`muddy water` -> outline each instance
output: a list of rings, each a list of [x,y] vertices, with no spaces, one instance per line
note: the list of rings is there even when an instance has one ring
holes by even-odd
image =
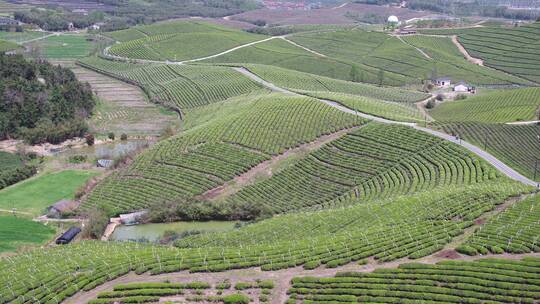
[[[232,230],[237,222],[231,221],[209,221],[205,222],[182,222],[166,223],[146,224],[127,226],[123,225],[117,227],[109,240],[122,241],[127,241],[131,240],[134,241],[143,239],[152,242],[159,240],[165,231],[173,231],[180,233],[187,231],[192,231],[196,230],[199,231],[214,232]]]

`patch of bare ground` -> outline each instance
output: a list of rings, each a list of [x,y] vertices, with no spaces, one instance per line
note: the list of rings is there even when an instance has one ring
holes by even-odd
[[[468,52],[458,40],[456,35],[453,35],[451,38],[453,43],[455,44],[458,49],[468,61],[474,64],[481,65],[479,66],[484,66],[483,60],[481,59],[472,57]]]
[[[137,87],[85,68],[77,66],[71,66],[72,70],[80,81],[88,82],[99,101],[95,113],[89,122],[93,131],[104,135],[109,132],[113,132],[118,134],[125,133],[134,137],[142,137],[146,136],[151,137],[159,135],[167,126],[173,125],[177,125],[179,120],[177,115],[173,113],[168,113],[162,110],[156,105],[148,101],[144,93]]]
[[[280,165],[289,160],[299,158],[314,150],[315,150],[327,143],[337,139],[355,128],[351,128],[338,131],[334,133],[322,136],[313,141],[288,150],[282,154],[274,156],[270,159],[259,164],[243,174],[236,176],[233,180],[215,188],[209,190],[197,198],[205,200],[215,201],[223,199],[239,191],[240,189],[257,181],[271,177],[276,169],[279,169]]]

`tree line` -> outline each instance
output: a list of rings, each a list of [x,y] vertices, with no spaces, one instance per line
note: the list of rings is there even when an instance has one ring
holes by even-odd
[[[10,55],[0,54],[0,139],[15,138],[20,138],[31,144],[47,142],[58,143],[70,138],[84,135],[88,128],[84,119],[90,115],[95,105],[90,85],[78,81],[71,70],[58,66],[54,66],[45,61],[27,61],[20,55]]]

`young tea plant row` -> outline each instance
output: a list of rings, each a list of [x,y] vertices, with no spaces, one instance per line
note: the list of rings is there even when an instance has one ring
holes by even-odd
[[[175,301],[182,301],[186,303],[207,301],[211,302],[229,304],[248,304],[252,299],[239,291],[247,291],[258,294],[259,303],[268,303],[270,295],[274,286],[273,281],[265,281],[259,280],[251,282],[236,282],[233,286],[229,279],[213,285],[206,282],[172,283],[170,282],[136,283],[123,284],[114,286],[113,291],[107,292],[99,292],[97,298],[88,302],[90,304],[138,303],[154,303],[167,300],[172,298]]]
[[[464,244],[456,249],[460,252],[471,255],[492,253],[499,254],[504,252],[513,253],[519,253],[540,252],[540,195],[536,195],[512,205],[480,227]]]
[[[330,268],[371,257],[381,262],[396,260],[403,257],[418,258],[437,251],[472,223],[474,216],[490,210],[509,197],[529,190],[525,186],[512,182],[497,182],[440,189],[394,200],[380,201],[366,204],[352,203],[351,207],[308,213],[292,214],[274,218],[230,232],[232,237],[209,237],[208,240],[231,240],[236,243],[223,244],[199,244],[195,236],[185,242],[193,248],[177,248],[134,243],[124,243],[85,241],[69,245],[30,251],[0,260],[0,302],[19,303],[58,303],[81,290],[88,291],[106,282],[133,271],[140,274],[147,272],[154,274],[186,270],[197,272],[260,267],[264,270],[275,270],[304,265],[308,268],[324,264]],[[249,234],[260,227],[262,233]],[[277,227],[273,231],[267,227]],[[275,239],[268,238],[275,234]],[[245,228],[248,233],[242,234]]]
[[[419,191],[442,185],[478,183],[497,178],[498,172],[490,166],[459,147],[411,128],[402,126],[371,123],[342,137],[309,154],[297,163],[275,174],[271,178],[246,187],[228,199],[229,204],[250,205],[264,205],[274,214],[307,208],[319,207],[339,197],[355,196],[366,200]]]
[[[311,277],[293,278],[292,286],[289,290],[290,297],[287,303],[338,303],[342,302],[395,303],[411,302],[436,303],[537,303],[540,298],[540,258],[526,258],[522,260],[492,259],[483,259],[471,262],[457,261],[445,261],[433,265],[416,263],[402,264],[396,269],[378,269],[370,273],[350,272],[338,273],[334,278],[319,278]]]

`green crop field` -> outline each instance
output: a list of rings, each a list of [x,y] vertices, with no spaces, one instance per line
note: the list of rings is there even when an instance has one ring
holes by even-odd
[[[397,121],[416,122],[420,122],[425,120],[424,116],[414,104],[392,102],[360,96],[340,93],[318,92],[304,91],[303,94],[317,98],[333,101],[360,112]]]
[[[281,87],[294,91],[325,91],[350,94],[394,102],[415,102],[423,100],[431,95],[422,92],[392,88],[382,87],[361,83],[338,80],[306,73],[298,72],[276,67],[260,65],[247,65],[246,68],[263,79]]]
[[[220,185],[274,155],[282,153],[287,149],[314,140],[322,135],[364,123],[364,121],[355,116],[341,112],[314,99],[306,97],[295,97],[287,95],[262,93],[258,95],[250,95],[207,106],[188,115],[186,121],[193,117],[195,126],[175,137],[161,143],[139,156],[131,166],[114,174],[98,185],[82,206],[86,208],[97,205],[104,206],[116,212],[137,210],[165,200],[188,199]]]
[[[353,196],[366,200],[419,191],[442,185],[480,183],[484,181],[497,178],[498,173],[489,166],[456,146],[408,127],[370,124],[352,132],[314,152],[292,166],[274,175],[269,179],[244,188],[229,199],[229,204],[252,205],[265,205],[272,213],[278,213],[324,205],[338,198]]]
[[[433,265],[417,263],[403,264],[396,269],[380,269],[373,272],[364,273],[356,272],[345,272],[329,278],[305,277],[300,277],[292,279],[292,286],[289,290],[290,297],[287,303],[335,303],[348,302],[377,303],[401,303],[407,301],[422,303],[533,303],[540,298],[538,281],[540,269],[540,258],[529,258],[524,260],[484,259],[472,262],[458,261],[445,261]]]
[[[408,78],[407,83],[417,83],[424,79],[429,79],[435,69],[440,76],[450,77],[456,81],[464,80],[477,85],[528,83],[526,80],[520,79],[495,70],[477,66],[468,62],[457,53],[457,49],[449,39],[417,36],[403,38],[403,40],[381,33],[355,30],[321,33],[301,33],[290,37],[293,41],[332,58],[354,63],[360,66],[360,70],[364,71],[364,77],[371,78],[370,82],[377,78],[377,74],[369,76],[369,70],[365,70],[362,66],[367,66],[373,69],[385,71],[391,79],[393,75],[401,75]],[[428,58],[414,47],[420,47],[428,54]]]
[[[136,27],[132,29],[107,34],[111,37],[122,42],[114,45],[110,50],[110,53],[117,56],[141,59],[158,60],[170,60],[179,61],[193,59],[213,55],[234,47],[247,43],[266,38],[265,36],[252,34],[223,27],[208,23],[188,21],[167,22],[146,26]]]
[[[31,220],[12,215],[4,215],[0,214],[0,253],[11,251],[15,251],[19,247],[24,245],[41,244],[49,240],[55,233],[55,229],[52,228]]]
[[[184,110],[223,100],[262,89],[260,85],[230,68],[224,67],[207,67],[183,65],[162,65],[150,64],[136,65],[111,61],[92,57],[82,60],[79,64],[86,67],[138,85],[143,88],[155,102],[164,104]]]
[[[481,148],[486,150],[519,172],[533,179],[537,159],[540,159],[540,140],[537,139],[540,132],[540,125],[513,125],[497,124],[475,123],[443,123],[441,124],[436,124],[435,127],[443,130],[449,134],[456,134],[466,140],[471,142]],[[540,182],[540,172],[535,178]]]
[[[456,30],[455,29],[445,30],[423,30],[421,33],[437,35],[458,35],[458,40],[467,50],[471,56],[483,59],[485,64],[496,69],[524,78],[536,83],[540,82],[539,62],[540,58],[540,44],[537,42],[540,37],[540,22],[535,23],[513,28],[487,27]]]
[[[488,220],[488,222],[483,225],[462,245],[458,247],[458,251],[471,255],[492,253],[499,254],[504,252],[513,253],[519,253],[540,252],[540,196],[536,195],[512,205],[502,212]]]
[[[86,35],[69,34],[63,34],[59,35],[53,36],[30,43],[39,49],[42,56],[48,59],[76,59],[88,56],[94,50],[94,44],[90,41],[88,41]]]
[[[20,47],[20,46],[15,43],[9,41],[1,40],[0,41],[0,51],[1,53],[16,50],[22,47]]]
[[[70,170],[66,170],[61,172],[44,174],[4,189],[0,191],[0,209],[12,210],[14,207],[18,211],[28,212],[34,215],[41,215],[44,209],[62,199],[73,199],[76,191],[81,186],[91,177],[96,175],[96,172],[88,171]]]
[[[206,235],[191,237],[178,246],[187,245],[193,248],[179,248],[147,245],[134,243],[114,243],[86,241],[71,245],[38,250],[0,261],[0,270],[7,275],[0,277],[0,300],[4,302],[19,302],[29,298],[43,302],[58,302],[80,290],[88,291],[99,285],[132,271],[140,274],[148,271],[153,274],[186,270],[194,272],[209,271],[219,271],[260,266],[266,271],[294,267],[298,265],[310,267],[317,263],[332,267],[373,256],[381,262],[394,260],[404,257],[418,258],[436,251],[471,224],[473,219],[487,210],[491,210],[510,196],[526,191],[527,187],[514,183],[500,182],[447,188],[443,191],[438,190],[387,201],[379,201],[367,204],[351,203],[352,207],[315,212],[286,215],[241,228],[228,236],[217,233],[216,237],[202,238],[202,242],[210,240],[207,246],[196,240]],[[216,246],[222,240],[230,244],[244,244],[244,246]]]
[[[464,100],[443,103],[437,107],[430,113],[437,121],[454,122],[471,122],[500,123],[535,120],[536,118],[536,113],[540,108],[540,88],[526,88],[524,89],[498,90],[477,96],[471,96]]]

